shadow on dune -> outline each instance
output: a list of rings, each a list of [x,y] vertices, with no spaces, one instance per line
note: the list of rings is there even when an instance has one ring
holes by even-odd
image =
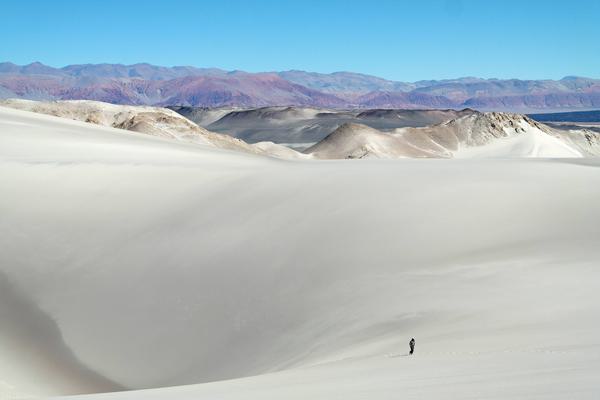
[[[64,341],[57,323],[12,283],[6,274],[0,271],[0,352],[3,356],[0,360],[0,377],[17,391],[34,395],[65,395],[125,390],[122,386],[104,377],[82,364]]]

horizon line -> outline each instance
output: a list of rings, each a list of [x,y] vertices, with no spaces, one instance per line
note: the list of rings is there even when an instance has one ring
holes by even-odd
[[[574,78],[596,80],[600,80],[600,78],[591,77],[579,75],[566,75],[560,78],[507,78],[487,77],[468,75],[450,78],[437,78],[421,79],[413,81],[395,80],[376,75],[360,72],[345,70],[341,70],[329,72],[324,72],[312,71],[294,68],[281,70],[261,71],[250,71],[239,69],[227,69],[219,67],[201,67],[193,65],[162,65],[144,61],[130,64],[118,62],[112,62],[91,63],[93,62],[68,64],[61,66],[57,66],[49,64],[37,60],[24,64],[18,64],[11,61],[0,61],[0,64],[11,64],[20,67],[25,67],[37,64],[56,69],[63,69],[73,66],[89,66],[108,65],[128,67],[133,67],[139,65],[145,65],[163,68],[193,68],[203,70],[218,70],[227,73],[233,73],[237,72],[251,74],[276,74],[286,72],[301,72],[311,74],[327,75],[342,74],[350,74],[361,75],[385,80],[390,82],[399,83],[416,83],[430,81],[453,81],[471,79],[476,79],[488,81],[508,81],[512,80],[525,81],[558,81]]]

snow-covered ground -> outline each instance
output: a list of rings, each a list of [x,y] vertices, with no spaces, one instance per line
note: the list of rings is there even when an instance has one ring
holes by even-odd
[[[159,389],[93,395],[92,399],[338,399],[514,399],[518,398],[595,399],[600,395],[600,268],[600,159],[500,159],[320,161],[312,160],[286,161],[187,143],[0,107],[0,317],[0,396],[14,398],[163,387]],[[416,338],[416,354],[406,357],[410,337]]]

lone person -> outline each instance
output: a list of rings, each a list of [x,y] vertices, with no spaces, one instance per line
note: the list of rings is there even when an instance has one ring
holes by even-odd
[[[414,351],[415,344],[415,340],[416,339],[412,338],[409,343],[410,349],[410,350],[409,354],[412,355]]]

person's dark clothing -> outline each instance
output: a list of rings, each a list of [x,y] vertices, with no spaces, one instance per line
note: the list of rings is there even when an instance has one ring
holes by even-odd
[[[415,340],[416,339],[412,338],[409,343],[410,349],[410,353],[408,353],[412,355],[414,351],[415,344]]]

